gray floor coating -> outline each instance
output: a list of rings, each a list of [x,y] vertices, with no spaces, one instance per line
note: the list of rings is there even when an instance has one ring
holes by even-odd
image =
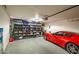
[[[43,39],[43,37],[38,37],[40,38],[32,38],[28,39],[16,40],[13,44],[9,44],[6,51],[6,54],[68,54],[65,50],[58,46],[54,44]]]

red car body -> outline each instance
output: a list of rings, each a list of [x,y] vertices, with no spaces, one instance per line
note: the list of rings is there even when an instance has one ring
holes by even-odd
[[[66,31],[60,31],[58,31],[63,33],[61,34],[68,34],[70,36],[63,35],[59,35],[51,33],[49,33],[45,32],[44,35],[46,38],[46,40],[51,41],[51,42],[56,44],[64,48],[65,48],[66,44],[71,42],[72,43],[77,44],[75,45],[79,46],[79,35],[78,34]]]

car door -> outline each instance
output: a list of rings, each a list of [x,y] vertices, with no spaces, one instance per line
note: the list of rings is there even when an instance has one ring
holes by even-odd
[[[58,42],[58,33],[60,32],[55,32],[57,33],[53,33],[51,39],[52,37],[51,41],[57,44]]]
[[[61,45],[61,43],[62,43],[64,38],[63,33],[64,32],[57,32],[57,33],[53,35],[53,37],[52,41],[57,44]]]
[[[58,35],[56,35],[57,40],[56,41],[57,44],[61,46],[65,46],[64,45],[66,42],[70,37],[70,35],[64,32],[63,31],[60,35],[58,32]]]

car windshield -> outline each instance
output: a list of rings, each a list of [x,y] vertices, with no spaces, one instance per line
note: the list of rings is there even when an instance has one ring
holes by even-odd
[[[57,33],[53,33],[53,34],[61,36],[67,36],[68,37],[73,36],[74,33],[66,32],[55,32]]]
[[[63,36],[66,36],[69,37],[74,35],[71,33],[67,34],[69,33],[64,33]]]

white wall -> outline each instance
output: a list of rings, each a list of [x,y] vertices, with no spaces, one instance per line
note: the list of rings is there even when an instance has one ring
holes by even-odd
[[[4,6],[0,6],[0,28],[3,28],[3,50],[4,52],[9,41],[9,25],[10,19],[7,15],[3,7]]]
[[[51,24],[49,29],[49,26],[47,26],[45,27],[47,31],[55,32],[60,31],[70,31],[79,33],[79,21],[75,22],[63,22],[55,24]]]
[[[53,31],[51,32],[62,31],[70,31],[79,33],[79,21],[70,22],[68,21],[64,21],[66,20],[78,18],[79,18],[79,6],[74,8],[59,14],[53,17],[51,17],[49,18],[49,22],[45,28],[47,31]],[[50,24],[50,29],[49,27]],[[78,19],[78,20],[79,20],[79,19]]]

